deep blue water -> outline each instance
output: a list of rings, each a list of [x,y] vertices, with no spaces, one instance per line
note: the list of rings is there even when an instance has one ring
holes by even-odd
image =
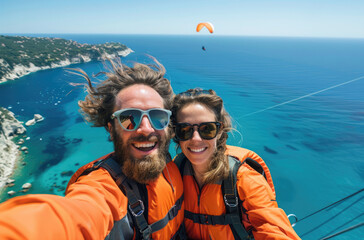
[[[255,37],[185,36],[121,35],[46,35],[61,37],[84,43],[122,42],[135,51],[122,61],[131,65],[133,61],[148,62],[147,53],[155,57],[167,68],[167,75],[176,93],[193,87],[212,88],[223,97],[226,107],[234,120],[235,129],[229,138],[228,143],[251,149],[260,155],[267,163],[272,174],[277,193],[278,204],[287,214],[294,213],[300,219],[364,187],[364,39],[269,38]],[[13,188],[18,191],[23,182],[29,181],[33,183],[32,193],[53,193],[62,195],[69,176],[62,171],[75,171],[79,166],[112,151],[112,144],[108,141],[105,129],[92,127],[84,122],[78,111],[77,100],[85,98],[84,90],[71,88],[68,82],[83,82],[60,68],[38,72],[0,86],[0,106],[9,107],[23,121],[29,120],[36,112],[47,118],[42,122],[27,128],[30,139],[25,143],[29,148],[29,154],[24,156],[25,166],[19,165],[15,178],[18,184]],[[362,222],[364,218],[364,192],[298,223],[294,229],[304,239],[317,239]],[[71,66],[81,68],[91,75],[103,70],[103,63],[93,62]],[[339,239],[353,239],[364,234],[362,227],[341,235]],[[315,92],[319,94],[301,98]],[[201,46],[205,46],[206,51],[202,51]],[[172,156],[175,151],[171,149]]]

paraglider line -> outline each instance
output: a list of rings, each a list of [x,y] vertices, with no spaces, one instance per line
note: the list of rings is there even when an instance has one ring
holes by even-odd
[[[356,201],[345,208],[333,216],[331,217],[327,220],[319,224],[315,227],[307,232],[301,235],[301,237],[302,237],[320,228],[324,225],[327,224],[333,220],[340,215],[344,213],[348,209],[354,205],[359,202],[361,202],[364,197],[360,197],[362,198],[356,200]]]
[[[319,240],[324,240],[332,238],[341,234],[349,231],[362,226],[364,225],[364,222],[362,222],[358,224],[350,227],[334,234],[321,239]]]
[[[319,210],[304,217],[300,219],[295,223],[297,223],[307,218],[312,216],[313,215],[317,214],[317,213],[322,211],[332,206],[337,204],[337,203],[341,202],[358,194],[363,191],[364,191],[364,188],[363,188],[358,191],[343,198],[325,207]]]
[[[340,86],[345,85],[352,82],[360,80],[364,78],[364,76],[361,76],[361,77],[350,80],[343,83],[338,84],[321,90],[305,95],[288,101],[272,106],[264,109],[260,110],[247,114],[246,114],[241,117],[245,117],[253,115],[261,112],[275,108],[289,103],[294,102],[307,97],[312,96],[319,93],[335,88]]]

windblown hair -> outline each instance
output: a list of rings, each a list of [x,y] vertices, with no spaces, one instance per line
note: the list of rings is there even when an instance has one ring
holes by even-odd
[[[88,84],[71,84],[74,85],[85,85],[88,94],[83,101],[78,102],[82,113],[87,121],[91,122],[94,126],[99,127],[103,126],[108,130],[107,124],[110,120],[111,116],[114,111],[116,97],[119,92],[129,86],[136,84],[140,84],[149,86],[159,93],[164,102],[164,106],[166,109],[170,109],[174,94],[169,80],[164,77],[166,71],[163,65],[158,62],[155,58],[151,57],[154,62],[153,64],[147,64],[135,63],[133,67],[129,67],[116,60],[109,60],[112,68],[107,72],[101,72],[96,75],[104,75],[108,78],[94,87],[88,75],[82,69],[72,69],[79,73],[74,73],[83,77],[87,80]]]
[[[209,165],[208,171],[204,174],[203,179],[203,184],[213,183],[217,181],[221,180],[227,177],[229,173],[228,159],[225,155],[226,147],[226,142],[228,137],[228,133],[231,129],[231,118],[227,112],[224,107],[222,98],[216,95],[215,91],[211,90],[203,90],[199,88],[190,89],[185,92],[179,94],[175,96],[173,101],[173,105],[171,109],[172,113],[172,117],[171,122],[173,125],[177,123],[177,117],[180,110],[186,106],[197,103],[202,104],[215,113],[215,120],[222,123],[221,129],[220,130],[221,134],[217,141],[217,146],[216,150],[213,155]],[[179,148],[179,141],[175,138],[173,140]]]

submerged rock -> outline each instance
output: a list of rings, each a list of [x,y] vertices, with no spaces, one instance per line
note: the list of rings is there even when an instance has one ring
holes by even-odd
[[[61,172],[61,176],[71,176],[73,173],[73,171],[69,170],[70,171],[65,171]]]
[[[264,150],[269,153],[273,154],[277,154],[278,152],[272,149],[271,149],[266,146],[264,146]]]
[[[286,144],[287,147],[293,150],[297,150],[295,151],[299,150],[291,145],[287,144]]]

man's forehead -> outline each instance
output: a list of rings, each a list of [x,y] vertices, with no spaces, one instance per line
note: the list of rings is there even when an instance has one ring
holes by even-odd
[[[128,108],[138,108],[142,109],[159,108],[164,108],[163,99],[158,92],[149,86],[144,85],[140,84],[135,84],[124,89],[119,92],[116,97],[115,102],[115,106],[117,109]]]

